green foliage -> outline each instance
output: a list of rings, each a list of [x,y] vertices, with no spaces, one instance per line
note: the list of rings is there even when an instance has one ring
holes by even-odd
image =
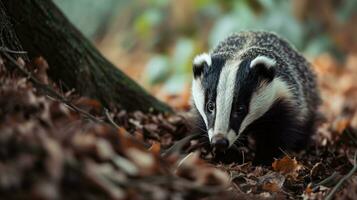
[[[273,0],[223,0],[219,1],[211,0],[182,0],[178,1],[170,0],[138,0],[132,1],[118,0],[103,0],[99,2],[95,0],[80,0],[76,1],[64,0],[54,0],[61,7],[73,22],[88,36],[94,38],[100,33],[105,35],[107,31],[103,30],[103,24],[108,23],[108,27],[120,27],[113,30],[115,34],[123,38],[118,46],[128,51],[127,55],[130,56],[132,51],[139,48],[153,56],[146,62],[145,79],[149,85],[164,84],[169,92],[177,93],[181,89],[175,86],[189,82],[191,75],[191,60],[197,54],[209,50],[231,33],[244,30],[265,30],[275,32],[287,39],[300,50],[311,56],[315,56],[327,51],[336,50],[334,41],[331,35],[321,30],[322,24],[317,19],[300,20],[293,14],[296,8],[294,3],[299,1]],[[339,2],[339,6],[336,10],[337,21],[344,22],[353,16],[357,7],[356,1],[352,0]],[[111,30],[111,37],[116,37]]]
[[[153,35],[154,28],[159,25],[162,21],[163,17],[161,12],[159,12],[160,10],[156,8],[151,8],[147,10],[146,10],[140,15],[135,19],[134,24],[134,28],[135,32],[142,38],[145,39],[149,39],[154,36]]]
[[[167,56],[163,55],[155,55],[149,60],[145,71],[146,76],[148,80],[149,84],[157,84],[162,82],[166,80],[170,73],[170,70],[169,59]]]

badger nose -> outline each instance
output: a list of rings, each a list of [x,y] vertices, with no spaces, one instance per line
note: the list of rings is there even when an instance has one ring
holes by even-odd
[[[229,141],[221,134],[216,134],[218,135],[213,136],[212,141],[212,145],[215,149],[217,151],[223,151],[227,149],[229,145]]]

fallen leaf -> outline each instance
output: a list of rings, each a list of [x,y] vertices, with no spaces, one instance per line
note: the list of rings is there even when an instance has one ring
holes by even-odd
[[[47,62],[44,58],[40,56],[40,57],[35,58],[33,63],[36,67],[35,73],[35,77],[42,82],[42,83],[47,84],[49,83],[47,73],[48,68],[49,70],[49,66]]]
[[[126,152],[125,152],[127,156],[139,169],[141,174],[145,175],[149,175],[152,174],[156,166],[155,165],[155,159],[151,153],[150,152],[146,152],[133,147],[127,149]]]
[[[313,192],[313,190],[311,184],[308,184],[308,185],[305,190],[304,193],[304,194],[309,195]]]
[[[264,191],[272,192],[276,192],[281,191],[281,189],[285,181],[285,177],[279,173],[275,172],[272,172],[258,178],[258,183]]]
[[[154,142],[150,148],[149,149],[149,150],[153,155],[158,156],[160,155],[161,146],[160,143],[156,142]]]
[[[350,119],[346,118],[341,118],[337,120],[336,120],[333,125],[334,129],[334,131],[335,129],[337,133],[342,134],[344,130],[348,127],[350,123]]]
[[[271,184],[270,182],[268,183],[263,184],[262,189],[269,192],[277,192],[281,190],[281,189],[276,182],[272,182]]]
[[[313,167],[310,172],[310,177],[311,175],[312,180],[317,180],[321,179],[324,175],[328,173],[326,167],[320,162],[318,163],[316,163]]]
[[[300,166],[294,157],[293,159],[288,156],[284,156],[284,157],[280,159],[276,159],[272,164],[272,166],[273,170],[281,173],[285,175],[291,175],[294,177],[298,176],[297,175],[297,171],[301,169],[301,164]]]
[[[229,186],[230,184],[230,178],[227,173],[219,169],[211,167],[206,167],[198,174],[202,175],[197,178],[197,182],[204,185],[221,186],[224,188]]]
[[[98,101],[94,99],[91,99],[86,97],[82,97],[80,98],[74,102],[75,105],[80,108],[87,111],[92,114],[97,115],[101,115],[103,109],[101,103]]]

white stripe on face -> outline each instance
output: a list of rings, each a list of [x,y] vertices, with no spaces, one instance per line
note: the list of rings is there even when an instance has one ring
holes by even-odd
[[[255,93],[253,93],[249,106],[249,111],[247,115],[244,119],[240,127],[238,136],[236,137],[238,138],[242,132],[246,129],[246,127],[256,120],[262,116],[268,111],[275,101],[281,98],[289,99],[292,95],[288,85],[283,81],[279,78],[274,78],[272,82],[263,84]]]
[[[194,102],[196,107],[203,119],[205,123],[207,128],[208,128],[208,124],[207,117],[205,114],[204,110],[205,106],[205,96],[204,89],[202,86],[201,79],[199,78],[195,78],[197,79],[193,79],[192,86],[192,94]]]
[[[211,67],[212,61],[211,57],[210,55],[206,53],[202,53],[202,54],[196,56],[193,61],[193,65],[202,65],[205,61],[209,67],[210,65]]]
[[[236,76],[239,64],[239,62],[228,62],[222,69],[219,79],[217,88],[216,105],[216,117],[214,125],[214,131],[213,135],[220,133],[227,135],[229,128],[231,109],[234,96],[234,92],[236,80]]]
[[[211,141],[213,136],[213,129],[212,128],[208,130],[209,141]]]
[[[231,147],[238,138],[237,135],[237,133],[232,129],[231,128],[227,134],[227,138],[229,142],[229,147]]]

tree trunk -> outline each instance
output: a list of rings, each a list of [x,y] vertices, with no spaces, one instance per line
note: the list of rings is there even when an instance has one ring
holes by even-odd
[[[98,51],[68,20],[63,14],[54,4],[51,0],[0,0],[5,6],[6,13],[11,21],[22,45],[27,52],[30,58],[42,56],[48,61],[50,67],[49,72],[49,76],[59,84],[63,85],[68,89],[75,88],[80,95],[88,96],[97,99],[102,102],[104,106],[120,106],[128,111],[139,110],[146,112],[150,111],[169,112],[170,108],[150,95],[136,83],[128,77],[102,56]]]
[[[7,49],[15,52],[19,51],[23,51],[23,49],[20,43],[16,34],[13,29],[13,27],[9,20],[7,15],[6,14],[5,9],[1,1],[0,2],[0,48],[7,48]],[[15,54],[16,58],[20,55],[23,59],[28,60],[27,56],[24,54]]]

